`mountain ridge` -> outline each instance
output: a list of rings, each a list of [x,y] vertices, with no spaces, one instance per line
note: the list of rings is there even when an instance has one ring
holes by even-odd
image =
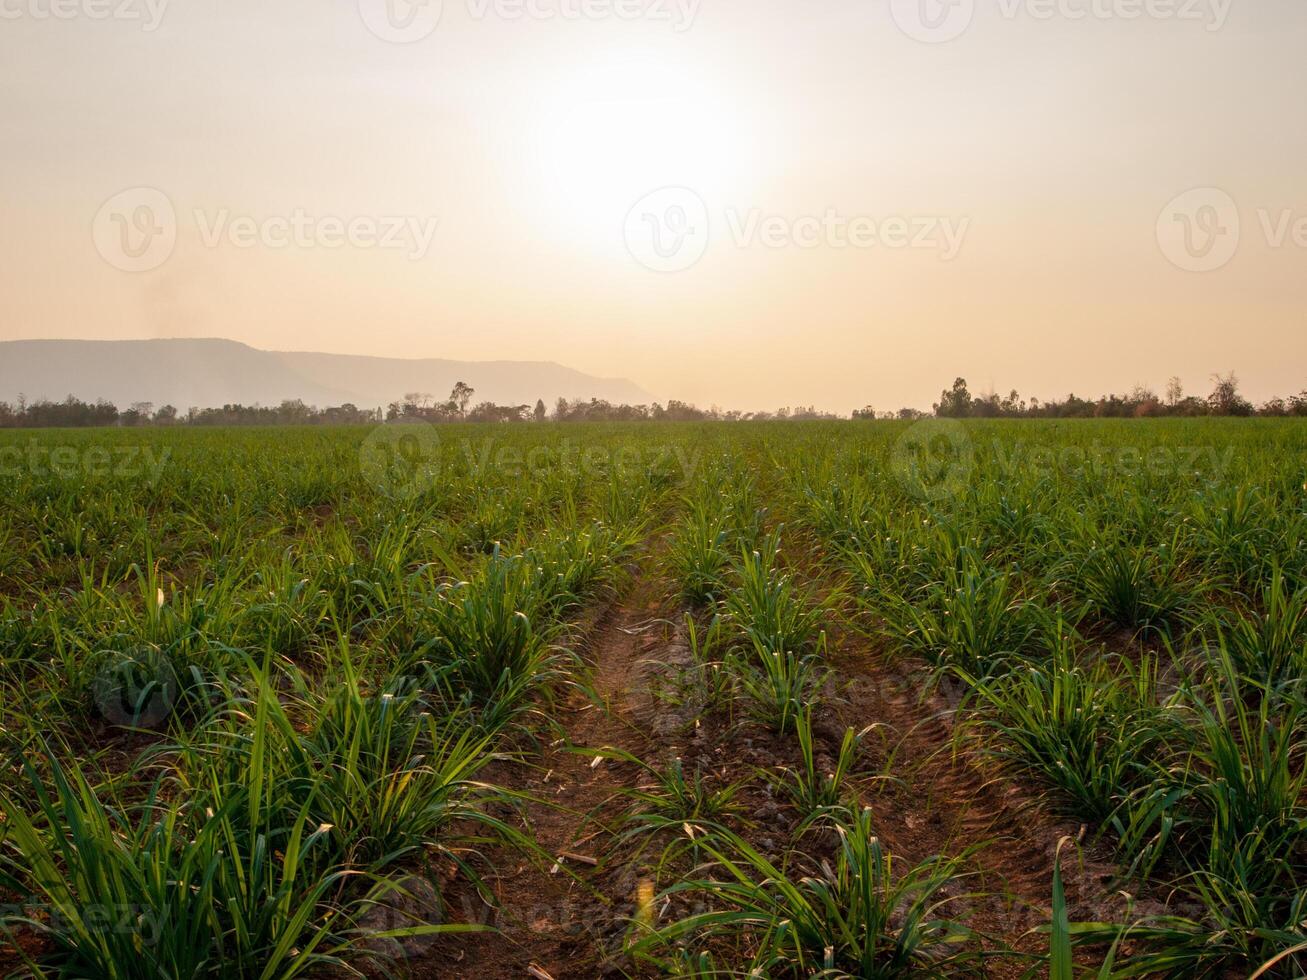
[[[294,398],[319,408],[350,403],[362,408],[382,407],[414,391],[442,399],[459,380],[476,389],[475,402],[490,401],[500,404],[533,404],[538,398],[551,405],[558,397],[648,405],[655,397],[628,379],[596,377],[552,361],[463,361],[439,358],[399,358],[306,351],[268,351],[225,338],[169,338],[134,340],[89,340],[61,339],[0,341],[0,400],[60,401],[71,395],[86,401],[108,400],[122,409],[135,402],[173,405],[179,409],[220,407],[225,404],[274,405]]]

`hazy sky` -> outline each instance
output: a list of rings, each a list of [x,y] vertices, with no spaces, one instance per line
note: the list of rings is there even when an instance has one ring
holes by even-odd
[[[666,0],[196,0],[0,0],[0,339],[224,336],[264,348],[480,359],[546,359],[636,381],[659,396],[749,409],[813,403],[826,408],[925,406],[959,374],[978,389],[1048,396],[1164,385],[1173,373],[1204,394],[1212,371],[1236,370],[1253,399],[1307,389],[1307,9],[1305,0]]]

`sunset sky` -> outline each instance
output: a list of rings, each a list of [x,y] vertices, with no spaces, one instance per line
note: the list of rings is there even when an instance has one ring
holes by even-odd
[[[554,360],[596,375],[629,377],[659,397],[748,409],[813,403],[824,409],[925,407],[959,374],[977,391],[1094,395],[1180,376],[1193,393],[1206,393],[1211,372],[1236,370],[1254,401],[1307,387],[1307,2],[1286,0],[978,0],[724,0],[446,0],[413,7],[401,0],[0,0],[0,201],[0,339],[226,337],[262,348],[468,359]]]

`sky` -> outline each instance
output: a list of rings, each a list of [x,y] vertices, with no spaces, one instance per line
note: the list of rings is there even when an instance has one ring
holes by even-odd
[[[959,375],[977,392],[1091,396],[1181,378],[1190,393],[1206,394],[1213,372],[1236,371],[1254,401],[1307,389],[1307,2],[1294,0],[338,0],[0,0],[0,339],[226,337],[266,349],[468,359],[554,360],[596,375],[629,377],[660,398],[749,410],[813,404],[825,410],[925,408]]]

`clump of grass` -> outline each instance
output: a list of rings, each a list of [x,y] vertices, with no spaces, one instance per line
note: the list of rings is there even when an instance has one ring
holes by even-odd
[[[651,685],[651,694],[662,702],[688,713],[687,725],[696,725],[707,716],[720,713],[732,719],[739,694],[739,656],[728,650],[724,623],[720,616],[714,615],[706,626],[700,626],[691,613],[685,615],[686,638],[692,662],[684,667],[660,674],[658,683]]]
[[[1145,944],[1142,952],[1126,960],[1127,975],[1219,976],[1232,971],[1250,971],[1278,957],[1277,967],[1267,975],[1299,975],[1305,963],[1307,895],[1302,886],[1307,869],[1302,837],[1307,826],[1307,720],[1300,705],[1264,696],[1250,698],[1229,656],[1219,655],[1209,666],[1212,675],[1194,695],[1195,718],[1182,768],[1147,791],[1119,827],[1126,852],[1141,852],[1161,840],[1190,868],[1175,884],[1187,903],[1202,910],[1197,915],[1163,917],[1133,926],[1131,937]]]
[[[759,652],[751,656],[736,655],[735,661],[740,688],[745,698],[746,710],[751,717],[778,735],[784,735],[794,730],[804,708],[815,700],[830,674],[818,655],[800,656],[794,653]]]
[[[34,929],[49,941],[53,952],[27,965],[32,977],[87,976],[122,978],[253,976],[289,979],[326,966],[340,966],[350,944],[343,934],[346,921],[332,900],[349,872],[331,861],[330,829],[312,817],[312,793],[293,808],[269,808],[262,803],[275,793],[272,768],[255,765],[240,784],[220,787],[215,808],[199,808],[170,796],[158,781],[140,804],[123,807],[102,799],[81,772],[67,773],[52,760],[49,792],[38,774],[29,768],[35,814],[7,799],[1,801],[8,816],[4,851],[0,858],[6,885],[36,895],[52,914],[45,920],[9,918],[4,925]]]
[[[505,795],[477,781],[477,774],[495,757],[491,749],[492,736],[474,724],[465,711],[431,711],[421,691],[404,682],[387,685],[392,689],[366,695],[347,655],[340,658],[341,686],[325,697],[313,696],[306,705],[309,716],[317,719],[311,732],[295,746],[314,773],[317,786],[315,812],[329,825],[343,855],[352,866],[383,867],[420,851],[439,851],[458,862],[456,842],[464,840],[468,828],[477,827],[480,832],[515,840],[521,835],[502,822],[487,815],[487,804],[506,801]],[[464,828],[459,834],[445,836],[454,827]]]
[[[1104,822],[1137,786],[1150,781],[1156,748],[1178,730],[1157,702],[1158,668],[1156,658],[1146,658],[1138,668],[1123,658],[1094,658],[1085,666],[1077,662],[1068,643],[1057,643],[1048,660],[1015,666],[1010,672],[979,678],[959,673],[969,688],[968,703],[978,711],[969,724],[960,725],[956,735],[980,728],[986,733],[986,743],[994,756],[1062,791],[1076,815]]]
[[[875,834],[870,810],[863,810],[836,824],[840,843],[834,861],[799,877],[776,865],[739,836],[724,831],[700,845],[712,862],[713,876],[682,881],[668,888],[663,897],[685,895],[707,904],[710,908],[656,929],[636,942],[634,953],[647,957],[672,944],[730,945],[751,975],[774,977],[841,976],[888,978],[917,973],[940,976],[979,973],[983,955],[969,928],[948,916],[949,888],[958,881],[963,858],[934,858],[900,871]]]
[[[673,758],[665,767],[659,768],[624,750],[610,748],[594,753],[599,757],[613,759],[636,766],[641,774],[639,784],[621,791],[632,803],[623,818],[624,827],[618,842],[641,840],[647,842],[661,836],[666,839],[658,864],[664,866],[687,849],[696,854],[698,837],[742,817],[743,809],[736,799],[743,785],[739,782],[714,787],[700,765],[688,772],[682,757]],[[648,843],[641,843],[635,858],[645,849]]]
[[[794,728],[800,756],[798,766],[785,769],[772,780],[807,822],[840,811],[849,801],[847,782],[857,763],[862,740],[870,729],[857,732],[850,728],[846,730],[828,772],[818,768],[816,742],[812,725],[813,705],[807,704],[800,709]]]
[[[1240,673],[1258,684],[1277,688],[1285,684],[1301,684],[1307,681],[1307,586],[1291,590],[1281,569],[1276,567],[1261,592],[1257,610],[1241,614],[1232,614],[1214,611],[1206,618],[1218,638],[1218,643],[1227,653]]]
[[[685,516],[673,539],[668,554],[668,562],[683,597],[691,602],[702,604],[707,602],[722,589],[724,571],[729,567],[727,546],[729,537],[725,514],[711,501],[696,496],[690,503]]]
[[[559,652],[550,646],[550,625],[541,622],[546,601],[558,601],[555,595],[541,593],[535,565],[526,559],[494,553],[477,580],[444,586],[433,596],[427,611],[426,628],[432,637],[419,649],[440,667],[455,691],[463,693],[472,705],[492,708],[502,722],[522,708],[528,692],[559,678]]]
[[[910,598],[895,594],[882,607],[885,634],[936,666],[958,668],[974,676],[985,676],[1008,661],[1029,652],[1048,621],[1041,608],[1016,596],[1016,584],[1007,571],[978,569],[970,564],[962,570],[948,569],[943,580],[932,583]]]
[[[1158,548],[1121,544],[1095,544],[1073,558],[1074,567],[1069,569],[1069,577],[1074,581],[1093,612],[1108,623],[1126,629],[1169,634],[1172,628],[1193,612],[1201,585],[1185,579],[1176,556],[1176,541]]]
[[[823,610],[777,566],[779,535],[771,535],[760,550],[741,553],[734,567],[737,582],[724,598],[725,610],[734,625],[759,653],[773,652],[803,654],[810,652],[816,643]]]

